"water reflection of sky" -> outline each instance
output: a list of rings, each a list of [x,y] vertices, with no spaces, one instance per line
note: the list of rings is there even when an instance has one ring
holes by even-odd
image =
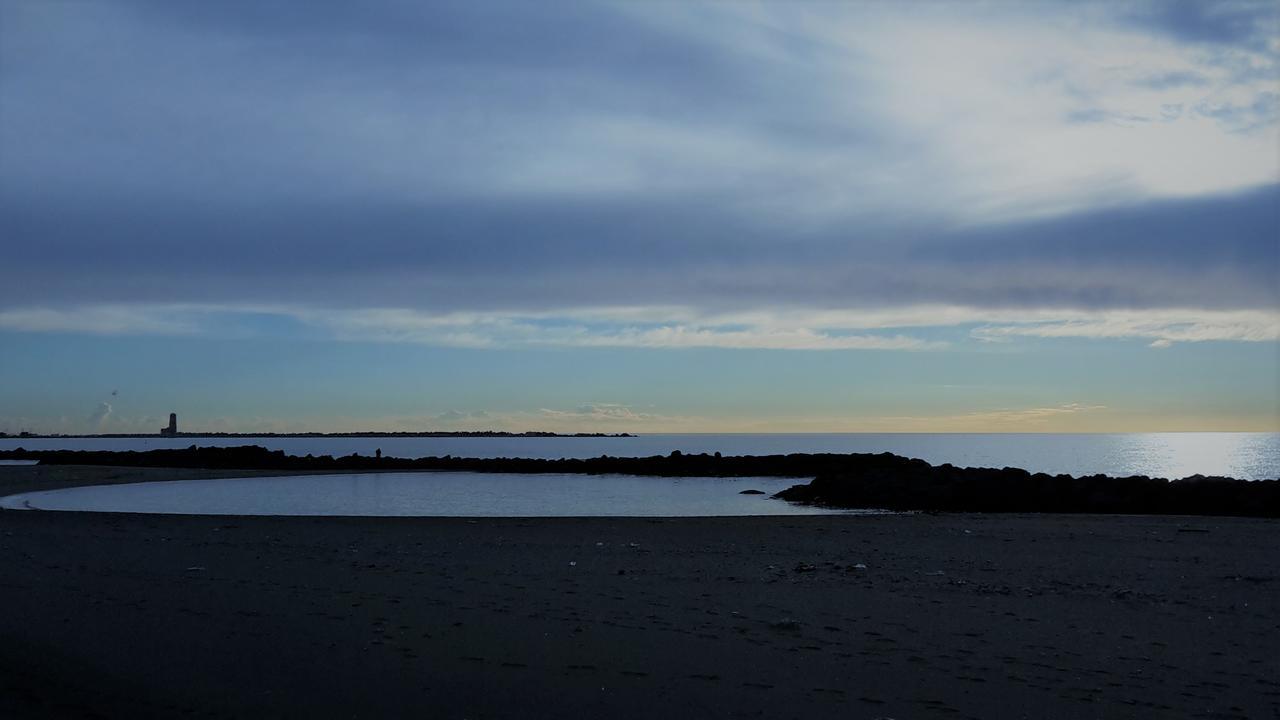
[[[768,496],[803,480],[779,478],[678,478],[544,474],[538,475],[465,473],[446,472],[325,475],[173,481],[82,487],[14,495],[0,499],[0,508],[175,514],[249,515],[432,516],[513,517],[596,516],[728,516],[829,514],[837,511],[794,505]],[[759,489],[766,494],[741,495],[746,489]]]

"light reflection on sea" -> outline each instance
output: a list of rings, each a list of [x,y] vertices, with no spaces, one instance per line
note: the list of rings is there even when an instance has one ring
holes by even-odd
[[[1280,445],[1275,434],[1213,433],[1170,433],[1108,437],[1124,439],[1114,443],[1112,451],[1119,467],[1131,468],[1126,474],[1143,474],[1155,477],[1180,478],[1196,474],[1209,475],[1216,474],[1249,479],[1272,479],[1280,477],[1277,466],[1280,461]]]

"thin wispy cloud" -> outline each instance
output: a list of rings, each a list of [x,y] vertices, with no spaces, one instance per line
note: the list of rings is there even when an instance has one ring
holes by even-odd
[[[923,331],[967,327],[968,337],[977,342],[1011,342],[1021,338],[1069,338],[1147,340],[1155,347],[1198,342],[1275,342],[1280,340],[1280,311],[1176,309],[1097,311],[1055,308],[989,308],[954,306],[916,306],[869,310],[831,310],[787,309],[713,313],[672,306],[572,309],[538,312],[505,311],[432,313],[408,309],[318,310],[279,307],[159,306],[142,305],[0,312],[0,329],[26,332],[223,337],[278,337],[283,333],[348,342],[403,343],[473,349],[511,349],[540,347],[681,349],[688,348],[753,349],[809,351],[940,351],[963,347],[950,340],[932,339]]]
[[[87,419],[87,423],[91,428],[100,429],[104,426],[112,414],[113,409],[110,403],[102,402],[94,410]]]
[[[103,335],[181,335],[194,334],[200,330],[199,324],[193,321],[181,310],[171,307],[106,305],[65,309],[53,308],[20,308],[0,310],[0,329],[27,332],[50,332],[83,333]]]
[[[914,429],[928,431],[972,431],[976,429],[986,432],[994,431],[1013,432],[1041,430],[1052,423],[1059,423],[1070,416],[1091,415],[1107,410],[1105,405],[1072,402],[1054,406],[998,409],[937,416],[900,416],[880,418],[873,422],[889,427]]]
[[[630,407],[619,403],[589,403],[570,410],[560,410],[544,408],[539,411],[542,416],[556,422],[578,422],[582,421],[594,423],[598,422],[611,423],[646,423],[655,421],[670,422],[673,418],[654,413],[638,412]]]
[[[1166,348],[1175,343],[1220,341],[1243,342],[1280,342],[1280,312],[1248,311],[1188,311],[1180,312],[1163,310],[1150,312],[1107,312],[1089,316],[1076,315],[1048,321],[1034,321],[1013,325],[984,326],[973,331],[973,337],[989,341],[1005,341],[1018,337],[1112,339],[1150,339],[1152,347]]]

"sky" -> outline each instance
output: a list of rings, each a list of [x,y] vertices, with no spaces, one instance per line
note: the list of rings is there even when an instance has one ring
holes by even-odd
[[[155,432],[173,411],[186,431],[505,430],[584,432],[977,432],[1280,431],[1280,6],[1273,2],[524,2],[0,0],[0,432]]]

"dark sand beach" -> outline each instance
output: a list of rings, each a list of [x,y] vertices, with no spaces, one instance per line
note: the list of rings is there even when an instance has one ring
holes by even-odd
[[[416,717],[1267,718],[1280,717],[1280,522],[1266,519],[1176,516],[973,514],[687,519],[248,518],[2,511],[0,529],[0,717]],[[246,471],[0,466],[0,495],[81,484],[254,474]]]

